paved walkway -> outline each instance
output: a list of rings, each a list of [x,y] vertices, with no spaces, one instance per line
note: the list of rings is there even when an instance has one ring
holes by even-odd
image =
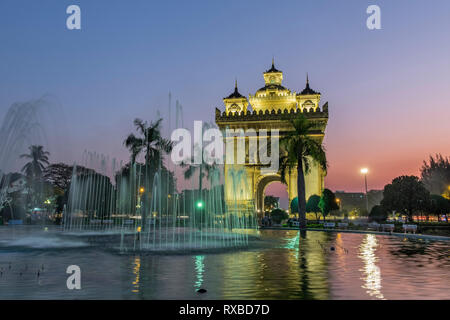
[[[450,241],[450,237],[441,236],[433,235],[415,234],[409,233],[384,232],[368,230],[359,230],[337,229],[327,229],[311,228],[307,228],[307,231],[318,231],[333,232],[352,233],[369,234],[388,235],[417,239],[437,240],[444,241]],[[262,227],[259,229],[266,230],[299,230],[298,228],[290,227]]]

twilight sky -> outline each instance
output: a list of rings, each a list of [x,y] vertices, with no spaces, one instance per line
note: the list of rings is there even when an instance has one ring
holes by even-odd
[[[284,72],[284,86],[298,92],[305,87],[305,73],[309,73],[311,88],[322,92],[322,103],[329,101],[330,117],[325,140],[330,167],[325,185],[333,190],[361,191],[364,183],[358,169],[366,165],[369,169],[369,189],[380,189],[398,175],[418,173],[422,160],[435,153],[450,154],[450,0],[418,1],[262,1],[159,1],[1,0],[0,5],[0,124],[13,102],[37,99],[49,93],[62,105],[61,119],[65,124],[60,137],[66,141],[60,149],[51,149],[51,160],[71,162],[80,159],[85,148],[127,161],[128,153],[122,144],[124,137],[133,130],[132,122],[135,117],[152,120],[160,109],[162,117],[167,116],[168,92],[184,106],[184,125],[192,128],[194,120],[213,121],[215,107],[223,107],[221,99],[232,91],[236,76],[241,94],[248,95],[263,86],[262,72],[269,68],[273,55],[277,68]],[[66,30],[66,7],[71,4],[80,5],[82,13],[82,31]],[[381,7],[382,30],[367,30],[366,25],[366,7],[374,3]]]

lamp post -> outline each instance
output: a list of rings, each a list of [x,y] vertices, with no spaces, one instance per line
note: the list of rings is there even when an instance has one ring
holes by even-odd
[[[138,198],[138,203],[136,207],[139,209],[139,212],[141,216],[141,230],[146,228],[145,227],[146,222],[145,220],[146,216],[145,215],[145,210],[143,210],[142,206],[143,204],[141,199],[145,191],[145,189],[144,187],[140,187],[139,189]]]
[[[368,169],[367,168],[363,168],[359,171],[364,175],[365,185],[365,190],[366,204],[366,208],[368,214],[369,212],[369,208],[368,195],[367,178]]]
[[[49,219],[50,217],[50,207],[51,201],[52,200],[48,199],[44,201],[44,203],[46,207],[46,214]],[[45,223],[45,218],[44,221]]]

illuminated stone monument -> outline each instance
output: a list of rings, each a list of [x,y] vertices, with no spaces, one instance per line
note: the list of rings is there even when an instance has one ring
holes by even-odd
[[[263,136],[259,130],[265,130],[269,133],[271,129],[279,129],[279,138],[289,131],[293,129],[287,117],[295,117],[298,112],[303,113],[308,120],[313,122],[313,130],[310,135],[322,142],[323,140],[328,119],[328,103],[319,108],[320,98],[320,93],[310,88],[308,76],[306,82],[306,87],[299,94],[282,86],[283,73],[276,69],[272,60],[272,67],[263,74],[265,85],[247,98],[239,93],[236,82],[234,92],[223,99],[226,111],[222,112],[216,108],[215,121],[221,130],[232,129],[255,130],[260,140]],[[233,203],[235,207],[230,209],[237,214],[241,212],[257,212],[259,216],[263,213],[264,191],[268,184],[275,181],[281,181],[280,172],[264,173],[258,156],[258,161],[254,163],[236,164],[225,163],[225,201],[228,207]],[[315,162],[311,167],[309,173],[305,175],[306,191],[306,200],[313,194],[321,195],[324,185],[324,178],[326,174]],[[287,189],[290,203],[297,195],[297,169],[293,166],[286,174]],[[224,140],[231,139],[245,139],[246,160],[249,159],[248,151],[249,139],[254,139],[254,136],[228,137],[224,133]],[[234,140],[235,151],[238,145],[237,140]],[[251,110],[247,110],[250,103]],[[266,134],[264,138],[268,138],[269,134]]]

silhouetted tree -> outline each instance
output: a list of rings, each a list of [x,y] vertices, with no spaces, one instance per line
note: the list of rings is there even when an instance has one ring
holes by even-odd
[[[369,215],[369,219],[380,223],[386,220],[388,216],[388,212],[386,208],[380,205],[375,205],[371,210]]]
[[[270,195],[268,195],[264,197],[264,209],[266,212],[270,210],[278,208],[278,198]]]
[[[395,211],[401,213],[406,214],[409,220],[412,221],[414,213],[420,210],[424,210],[429,206],[430,194],[418,177],[414,176],[401,176],[394,179],[391,184],[385,185],[383,193],[383,198],[381,205],[388,210]]]
[[[69,189],[71,179],[74,173],[74,166],[69,165],[62,163],[54,163],[56,164],[51,164],[46,167],[43,172],[43,179],[47,182],[65,191]],[[76,170],[75,174],[78,175],[83,174],[94,173],[94,170],[77,165],[75,166]]]
[[[43,187],[42,174],[45,167],[49,164],[48,157],[50,152],[44,151],[43,146],[35,145],[30,145],[28,154],[23,154],[19,157],[29,159],[31,160],[25,164],[22,169],[27,178],[31,193],[29,195],[28,199],[33,205],[37,205],[42,203],[42,197]]]
[[[440,195],[431,194],[430,199],[429,208],[428,212],[437,216],[439,221],[442,215],[447,215],[450,211],[450,200],[447,199]]]
[[[148,123],[138,118],[134,120],[134,124],[140,136],[136,136],[132,133],[125,139],[124,144],[130,151],[131,155],[131,163],[134,164],[138,155],[141,153],[145,153],[145,164],[155,167],[158,167],[162,159],[163,153],[169,153],[172,149],[172,141],[162,138],[161,133],[161,125],[162,119],[158,119],[155,123],[152,122]]]
[[[270,214],[271,219],[276,223],[278,224],[289,217],[286,211],[281,209],[274,209]]]
[[[50,152],[44,151],[43,146],[33,145],[29,147],[30,153],[21,155],[20,158],[30,159],[30,161],[26,163],[23,167],[21,171],[24,172],[27,177],[34,180],[38,180],[42,177],[42,173],[45,168],[49,163],[48,158]]]
[[[426,188],[433,194],[438,194],[450,196],[450,160],[448,157],[444,157],[440,154],[436,154],[434,158],[431,154],[428,162],[424,160],[421,170],[421,178]]]
[[[161,125],[162,119],[159,119],[155,122],[148,123],[138,118],[133,121],[136,129],[140,136],[136,136],[132,133],[125,139],[124,144],[130,151],[131,155],[131,168],[136,163],[136,159],[139,154],[144,153],[145,157],[145,163],[144,178],[141,185],[147,191],[151,189],[153,183],[154,173],[151,172],[162,167],[163,154],[171,152],[172,148],[172,142],[166,139],[161,136]],[[141,219],[142,227],[145,228],[145,220],[150,202],[149,191],[143,194],[141,213]],[[134,181],[130,184],[134,185]]]

